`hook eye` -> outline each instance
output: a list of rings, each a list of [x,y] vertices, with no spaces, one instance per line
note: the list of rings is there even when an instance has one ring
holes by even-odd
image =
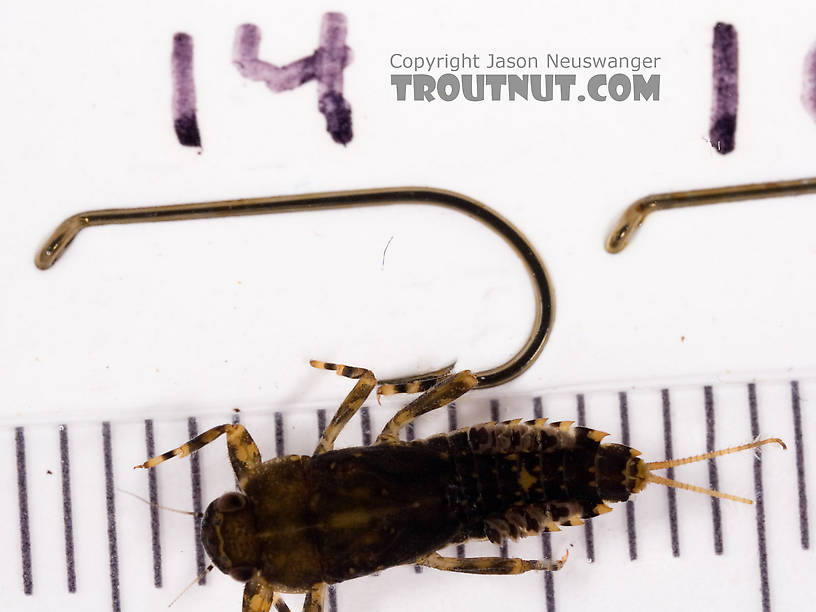
[[[235,512],[242,509],[246,506],[246,497],[241,494],[231,492],[223,495],[216,501],[216,509],[220,512],[224,513]]]

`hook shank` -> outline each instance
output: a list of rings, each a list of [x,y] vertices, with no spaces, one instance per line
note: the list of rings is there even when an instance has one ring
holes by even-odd
[[[219,201],[200,203],[97,210],[84,212],[69,217],[58,226],[35,257],[35,265],[43,271],[53,266],[79,232],[86,227],[102,225],[155,222],[347,208],[404,204],[429,204],[449,208],[465,214],[479,221],[504,238],[523,261],[530,276],[534,291],[535,309],[533,328],[529,337],[520,350],[507,362],[496,367],[475,373],[480,388],[496,386],[515,378],[525,371],[539,355],[548,337],[553,318],[553,294],[546,270],[536,251],[524,235],[498,213],[476,200],[452,191],[419,187],[398,187]]]

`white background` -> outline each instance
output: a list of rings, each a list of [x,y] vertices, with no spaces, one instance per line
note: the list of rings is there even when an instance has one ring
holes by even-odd
[[[462,215],[423,206],[98,228],[83,231],[54,269],[42,273],[33,266],[34,253],[60,220],[80,210],[401,185],[432,186],[460,191],[499,211],[526,234],[546,263],[556,294],[556,323],[542,355],[525,375],[494,394],[505,395],[670,380],[705,382],[806,378],[816,371],[814,196],[659,213],[650,218],[627,250],[613,257],[602,249],[606,234],[626,205],[649,193],[812,176],[816,152],[816,125],[800,102],[804,56],[816,40],[813,9],[806,3],[710,3],[588,2],[576,7],[554,2],[440,3],[418,0],[401,7],[344,2],[299,8],[272,2],[213,3],[3,2],[0,9],[0,136],[0,188],[5,219],[0,230],[0,276],[5,286],[0,314],[0,417],[8,426],[226,412],[233,406],[294,410],[336,404],[347,386],[307,366],[310,357],[365,366],[385,377],[432,369],[457,359],[459,368],[487,369],[512,355],[528,333],[533,308],[526,273],[502,241]],[[390,55],[491,54],[660,56],[660,102],[398,102],[390,80]],[[345,71],[345,95],[352,107],[355,137],[346,148],[333,142],[318,111],[314,82],[282,95],[242,78],[230,62],[235,27],[254,22],[262,31],[260,58],[280,65],[309,54],[316,48],[321,14],[339,9],[347,15],[353,61]],[[719,19],[734,24],[739,33],[740,93],[736,151],[722,157],[708,144],[712,27]],[[192,35],[202,150],[180,147],[172,130],[170,63],[172,34],[182,31]]]

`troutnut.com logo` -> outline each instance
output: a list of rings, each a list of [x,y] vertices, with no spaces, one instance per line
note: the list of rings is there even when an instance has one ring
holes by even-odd
[[[390,67],[398,71],[390,75],[397,101],[450,101],[461,99],[477,102],[486,101],[588,101],[659,101],[661,74],[652,71],[656,69],[661,58],[652,56],[586,56],[549,53],[541,57],[465,54],[431,56],[413,55],[397,52],[390,55]],[[484,69],[491,72],[475,72]]]

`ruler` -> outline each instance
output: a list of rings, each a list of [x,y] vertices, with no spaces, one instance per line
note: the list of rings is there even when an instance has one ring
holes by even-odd
[[[809,410],[809,398],[816,397],[816,380],[698,384],[549,393],[501,398],[476,393],[418,420],[408,436],[419,437],[484,421],[546,416],[554,420],[569,420],[611,433],[610,439],[640,449],[647,460],[684,456],[765,436],[779,436],[788,443],[788,452],[772,448],[674,469],[674,478],[756,499],[752,507],[653,485],[610,513],[577,526],[499,546],[480,541],[452,548],[445,555],[559,557],[568,549],[571,557],[562,572],[505,577],[470,576],[405,566],[337,585],[328,591],[327,610],[472,610],[502,605],[512,609],[585,610],[592,606],[638,609],[684,610],[695,604],[711,609],[784,610],[799,606],[809,597],[808,586],[796,576],[816,574],[816,558],[810,547],[808,491],[813,491],[813,454],[806,445],[816,423]],[[208,563],[200,543],[200,527],[196,519],[151,507],[127,493],[178,509],[201,511],[212,499],[236,485],[221,441],[186,459],[169,461],[148,472],[131,468],[148,457],[174,447],[212,426],[231,421],[246,424],[266,459],[281,454],[309,454],[335,407],[279,412],[257,407],[169,418],[157,413],[138,420],[130,418],[17,425],[0,428],[6,458],[0,464],[0,485],[5,492],[0,541],[6,554],[0,585],[8,610],[76,609],[114,612],[165,608]],[[214,570],[173,604],[176,611],[240,610],[242,585]],[[336,446],[369,444],[404,399],[365,406],[342,433]],[[303,595],[285,597],[294,611],[301,605]]]

